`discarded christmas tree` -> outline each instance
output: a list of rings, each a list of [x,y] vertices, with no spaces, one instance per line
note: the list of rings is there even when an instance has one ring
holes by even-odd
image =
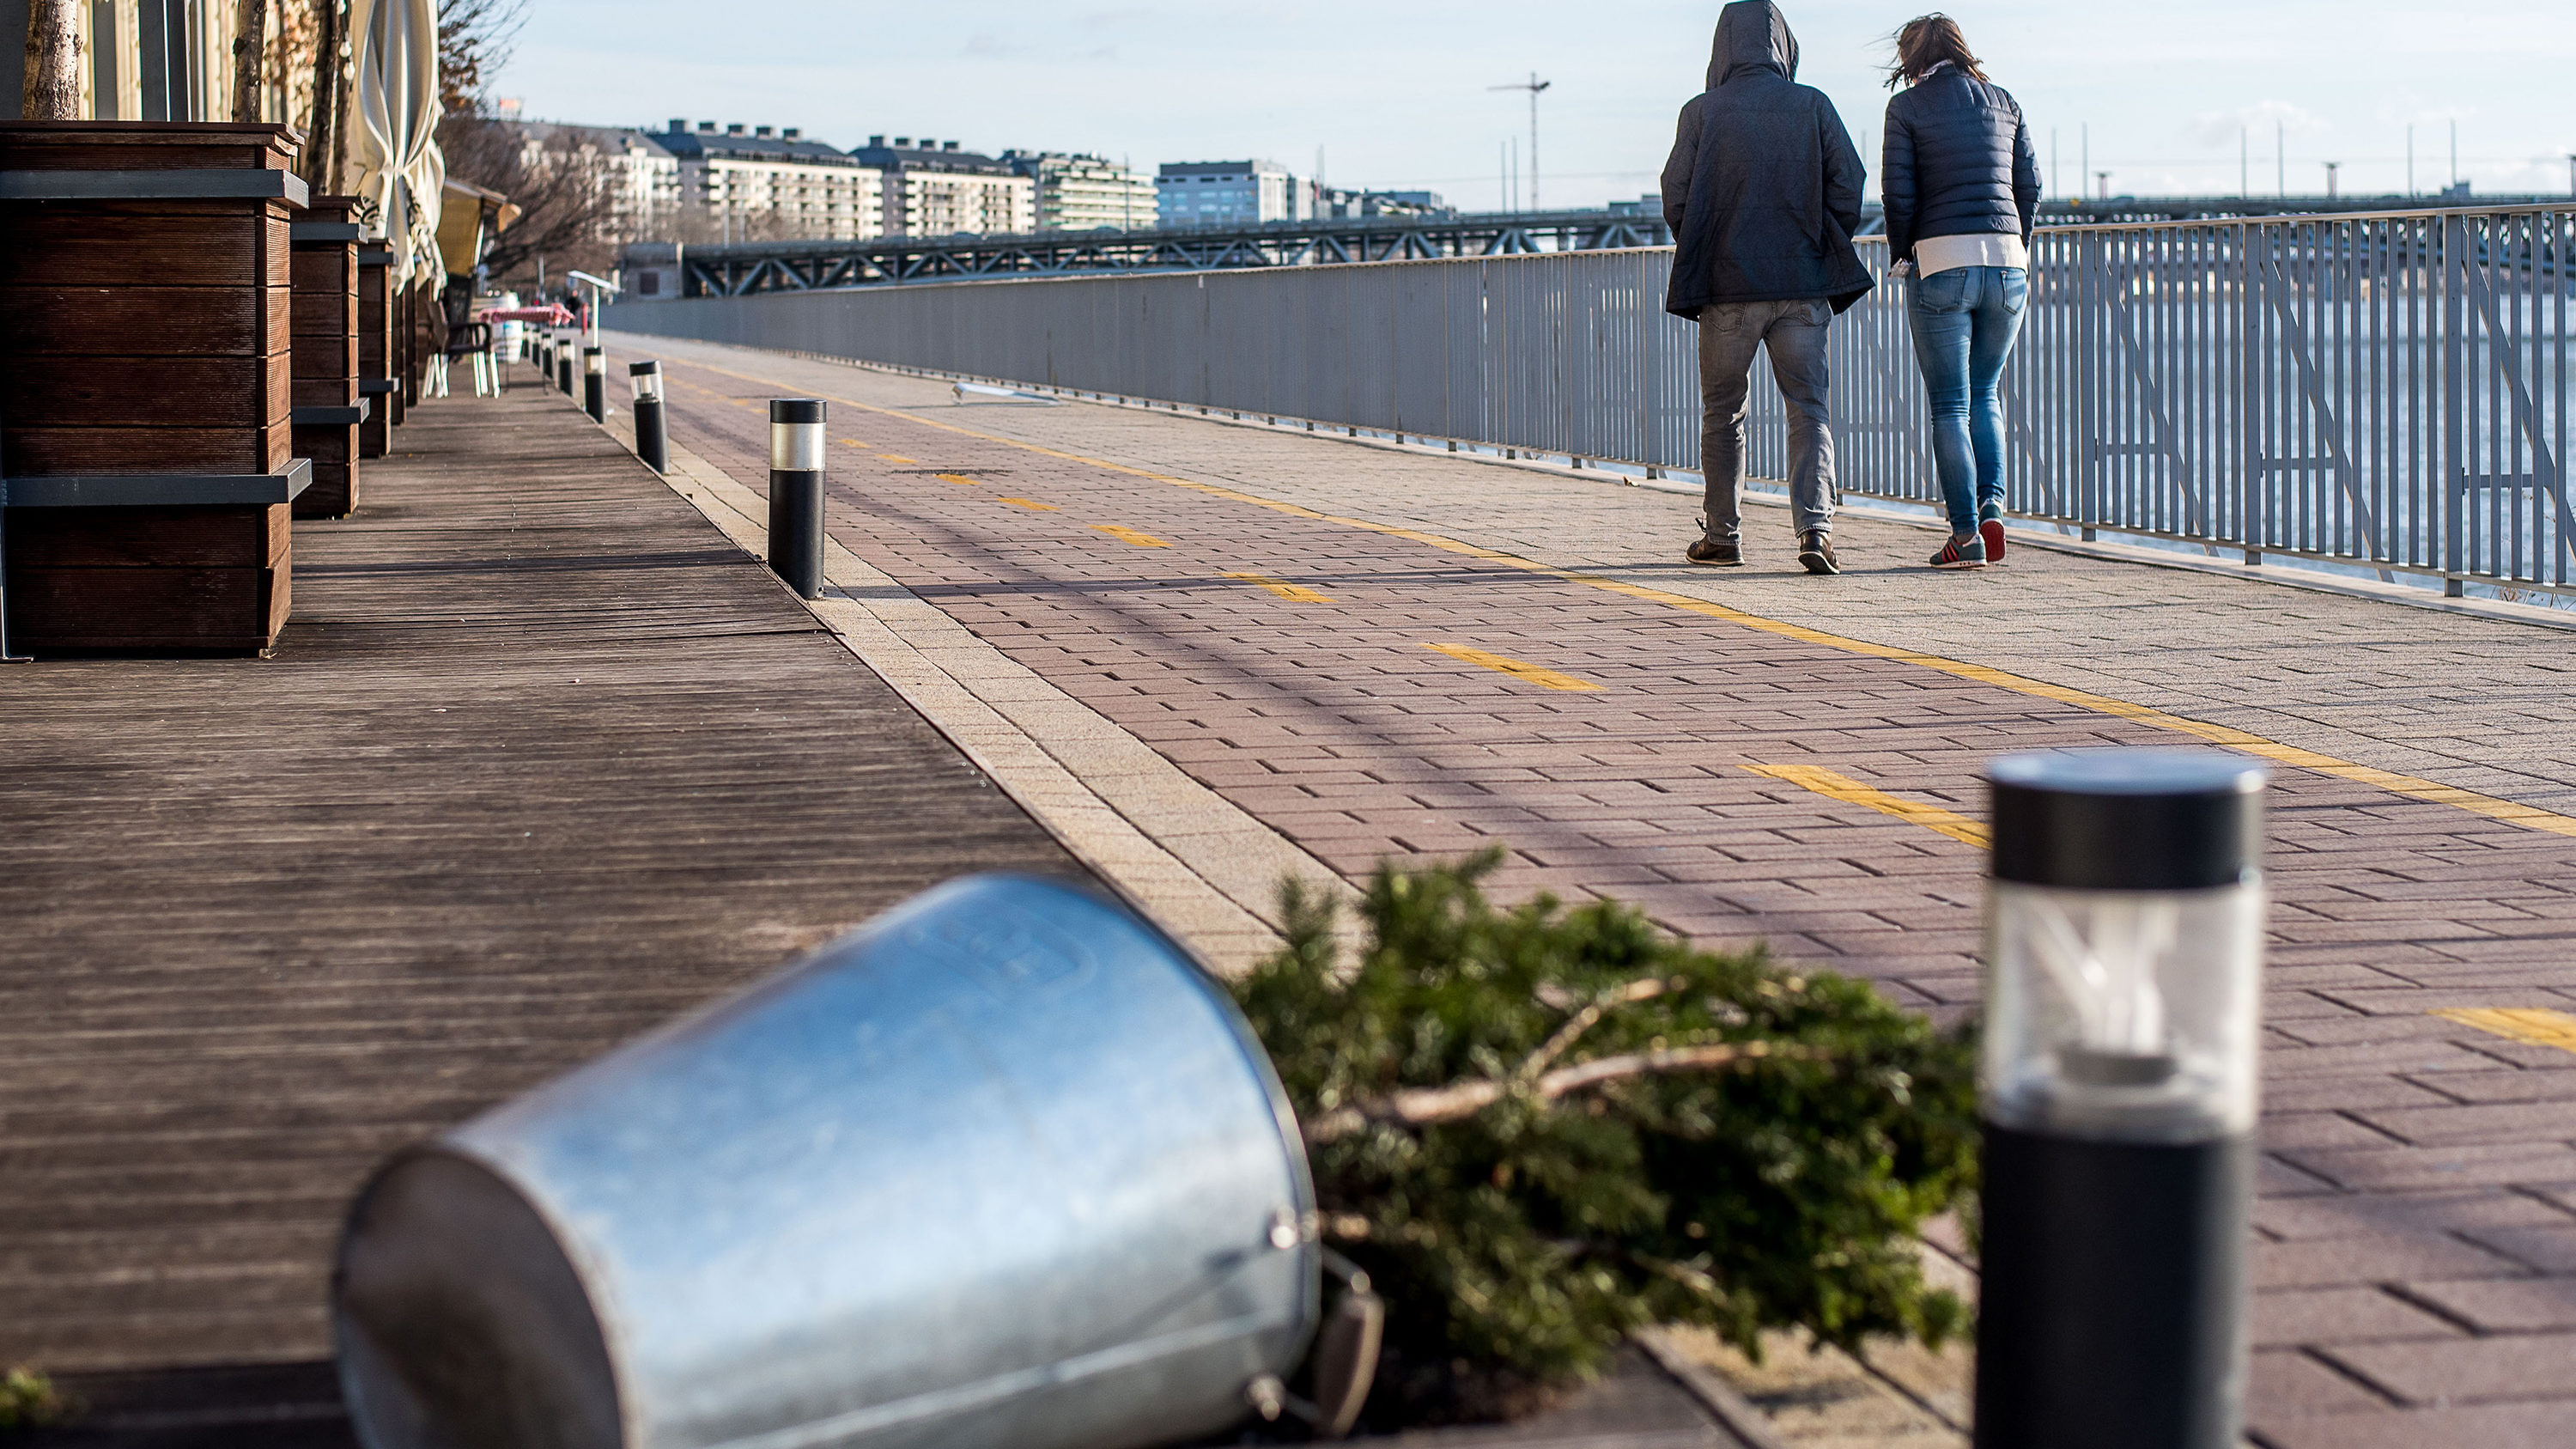
[[[1331,903],[1285,886],[1287,946],[1235,988],[1300,1114],[1328,1241],[1363,1266],[1389,1304],[1383,1404],[1414,1418],[1503,1414],[1596,1373],[1629,1332],[1658,1322],[1704,1325],[1751,1352],[1762,1329],[1793,1326],[1847,1349],[1880,1334],[1938,1343],[1964,1325],[1964,1305],[1923,1283],[1913,1235],[1974,1186],[1973,1048],[1964,1033],[1940,1030],[1853,980],[1693,950],[1615,902],[1565,909],[1549,897],[1497,911],[1477,888],[1501,857],[1491,851],[1457,866],[1378,871],[1361,907],[1371,940],[1355,968],[1340,962]]]

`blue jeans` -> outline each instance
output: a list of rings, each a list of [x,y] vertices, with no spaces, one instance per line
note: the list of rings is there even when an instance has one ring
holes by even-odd
[[[1981,521],[2002,516],[2004,433],[1998,381],[2021,324],[2027,296],[2027,275],[2023,269],[1972,265],[1912,279],[1909,285],[1909,314],[1918,363],[1926,385],[1936,470],[1953,534],[1963,536],[1976,532]]]

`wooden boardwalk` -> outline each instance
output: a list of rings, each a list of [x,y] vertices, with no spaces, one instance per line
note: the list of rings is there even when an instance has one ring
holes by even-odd
[[[347,522],[296,525],[293,618],[273,659],[63,661],[0,667],[0,1366],[30,1364],[73,1379],[107,1410],[175,1427],[253,1410],[329,1443],[345,1437],[330,1401],[325,1283],[340,1211],[386,1152],[571,1066],[957,872],[998,868],[1079,874],[1081,868],[747,557],[558,397],[525,384],[505,398],[430,402],[396,435],[397,456],[367,465],[365,509]]]

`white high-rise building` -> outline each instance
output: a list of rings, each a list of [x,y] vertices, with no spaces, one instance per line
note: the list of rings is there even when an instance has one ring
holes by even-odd
[[[882,235],[931,238],[968,233],[983,235],[1022,234],[1037,231],[1036,182],[1007,163],[982,154],[962,151],[961,142],[895,137],[891,144],[879,134],[849,154],[855,163],[877,170],[883,177]]]
[[[1158,189],[1153,178],[1097,155],[1006,151],[999,159],[1035,183],[1036,227],[1044,232],[1082,232],[1102,229],[1135,230],[1155,228],[1159,212]]]
[[[1255,225],[1268,222],[1313,220],[1317,215],[1317,186],[1312,180],[1296,176],[1274,161],[1162,163],[1156,181],[1163,227],[1218,227]]]

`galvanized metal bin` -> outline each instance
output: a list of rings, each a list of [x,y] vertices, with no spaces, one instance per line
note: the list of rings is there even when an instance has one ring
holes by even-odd
[[[1242,1416],[1248,1382],[1292,1368],[1317,1319],[1318,1259],[1300,1229],[1313,1204],[1295,1124],[1265,1057],[1223,992],[1166,939],[1125,911],[1070,886],[984,875],[928,891],[781,976],[581,1069],[389,1162],[354,1204],[333,1283],[343,1385],[361,1440],[377,1449],[619,1446],[623,1449],[811,1449],[841,1445],[1109,1449],[1205,1433]]]

